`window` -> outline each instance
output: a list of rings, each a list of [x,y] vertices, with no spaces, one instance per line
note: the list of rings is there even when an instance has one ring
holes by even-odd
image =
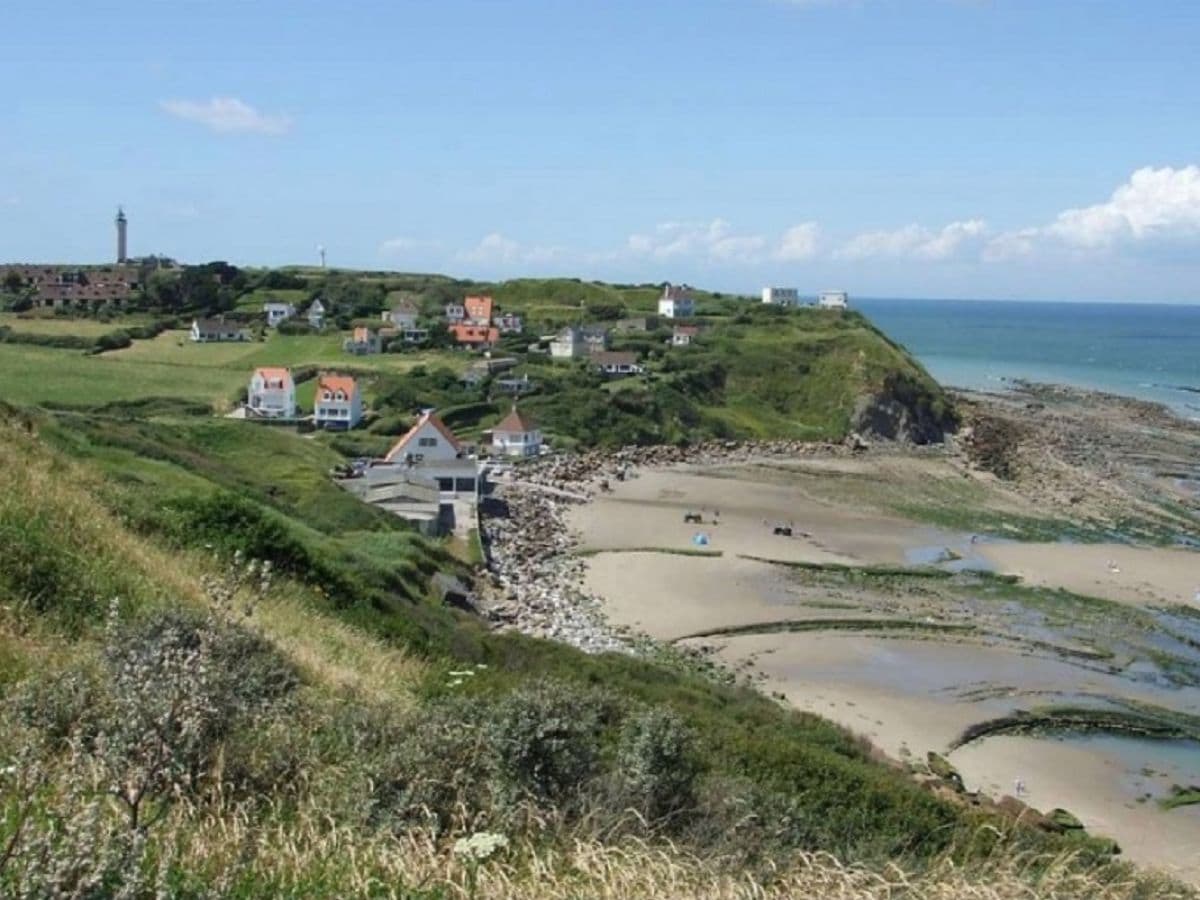
[[[437,439],[432,437],[424,437],[418,439],[418,447],[437,447]]]

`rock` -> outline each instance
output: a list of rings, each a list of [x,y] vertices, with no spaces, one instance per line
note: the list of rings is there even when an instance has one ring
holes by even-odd
[[[954,767],[942,755],[930,750],[927,754],[927,764],[931,773],[943,781],[951,785],[957,793],[963,793],[965,789],[961,776]]]
[[[1048,813],[1046,817],[1057,826],[1061,828],[1065,831],[1080,831],[1084,830],[1084,825],[1077,817],[1065,809],[1059,808],[1055,808]]]

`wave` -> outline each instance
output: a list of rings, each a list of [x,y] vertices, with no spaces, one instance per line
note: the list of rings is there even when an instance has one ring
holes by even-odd
[[[1200,394],[1200,387],[1171,384],[1155,383],[1150,386],[1157,388],[1193,394]]]

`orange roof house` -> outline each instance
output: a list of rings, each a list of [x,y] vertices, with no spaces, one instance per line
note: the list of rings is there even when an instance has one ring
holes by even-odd
[[[491,326],[464,323],[449,326],[450,332],[458,343],[462,345],[476,348],[494,345],[499,339],[499,329]]]
[[[469,296],[464,299],[463,305],[465,310],[466,318],[474,324],[481,325],[491,325],[493,310],[493,298],[489,296]]]
[[[408,459],[443,460],[456,458],[465,451],[463,445],[433,410],[426,410],[404,436],[400,438],[384,457],[386,462],[402,462]]]

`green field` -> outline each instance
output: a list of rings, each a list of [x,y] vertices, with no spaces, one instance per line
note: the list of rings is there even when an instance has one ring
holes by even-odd
[[[96,338],[123,328],[150,324],[152,320],[150,316],[131,316],[118,318],[108,322],[92,319],[77,319],[55,316],[40,316],[0,313],[0,327],[9,327],[15,332],[59,336],[76,336],[90,338]]]
[[[322,369],[403,373],[416,366],[435,364],[459,372],[473,360],[469,355],[452,351],[352,356],[341,350],[342,334],[283,336],[272,332],[266,342],[195,344],[188,340],[186,331],[168,331],[151,340],[136,341],[128,348],[92,357],[79,351],[12,344],[0,345],[0,398],[17,404],[91,407],[150,398],[173,398],[212,405],[216,410],[229,407],[255,367],[266,365],[295,367],[318,366]],[[96,323],[84,320],[66,320],[73,330],[64,329],[61,334],[83,334]]]

